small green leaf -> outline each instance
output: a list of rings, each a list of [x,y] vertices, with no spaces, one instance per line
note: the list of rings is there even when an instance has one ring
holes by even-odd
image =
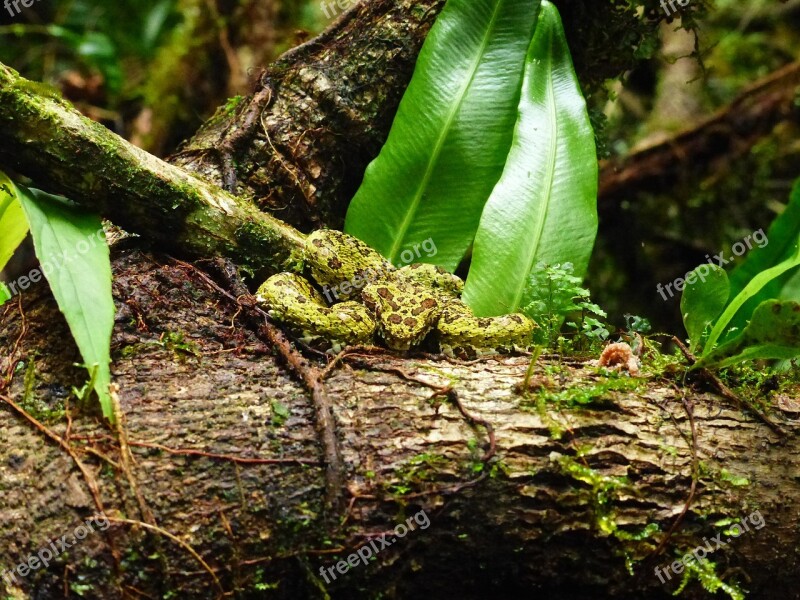
[[[13,297],[10,291],[4,283],[0,282],[0,307]]]
[[[37,190],[18,186],[20,200],[27,216],[40,266],[39,277],[43,274],[47,279],[60,310],[64,315],[90,374],[96,369],[95,390],[99,396],[104,416],[113,421],[114,415],[109,390],[110,378],[110,342],[115,312],[111,286],[112,280],[109,253],[100,219],[96,216],[81,212],[69,205],[66,200]]]
[[[344,230],[366,242],[396,265],[409,262],[403,257],[426,240],[433,241],[438,254],[426,259],[453,272],[465,255],[474,238],[484,205],[502,172],[511,143],[526,53],[536,21],[540,0],[449,0],[436,20],[420,52],[414,75],[402,100],[385,145],[365,173],[364,181],[350,204]]]
[[[141,46],[143,53],[147,56],[151,56],[156,48],[158,40],[164,32],[169,18],[174,8],[174,4],[173,0],[162,0],[158,4],[148,11],[143,25],[141,40]]]
[[[730,293],[730,286],[726,272],[716,265],[703,264],[693,270],[686,278],[686,283],[681,300],[681,310],[684,324],[690,340],[690,351],[694,353],[708,326],[712,324],[722,312],[727,304]]]
[[[761,359],[790,359],[800,356],[800,303],[789,301],[767,300],[757,307],[748,326],[744,330],[741,335],[712,351],[696,364],[697,368],[710,366],[721,368],[748,360]]]
[[[17,188],[6,174],[0,171],[0,271],[4,268],[13,255],[15,251],[25,238],[28,232],[28,223],[17,196]]]
[[[597,231],[597,160],[593,129],[573,66],[560,17],[555,6],[545,0],[542,4],[538,23],[528,52],[518,118],[511,149],[505,169],[484,209],[475,241],[472,264],[463,294],[464,300],[478,316],[491,316],[517,311],[535,299],[531,277],[539,263],[553,265],[571,263],[575,275],[581,278],[585,275]]]
[[[729,483],[734,486],[741,487],[750,485],[750,482],[747,477],[743,476],[738,476],[723,468],[720,472],[720,480]]]
[[[800,265],[800,237],[798,237],[792,256],[775,266],[758,273],[730,303],[712,329],[703,351],[703,357],[707,356],[715,347],[720,338],[726,331],[732,319],[749,299],[753,297],[771,281],[786,272]]]

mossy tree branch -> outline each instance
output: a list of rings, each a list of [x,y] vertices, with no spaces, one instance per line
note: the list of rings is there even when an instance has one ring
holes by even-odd
[[[292,227],[258,210],[255,206],[175,166],[169,164],[131,145],[102,126],[82,116],[66,102],[59,98],[40,94],[41,87],[22,78],[12,69],[0,64],[0,164],[10,167],[31,178],[40,186],[66,195],[81,205],[98,212],[129,231],[140,234],[163,247],[201,256],[225,256],[259,271],[279,271],[291,260],[292,252],[302,244],[303,236]]]

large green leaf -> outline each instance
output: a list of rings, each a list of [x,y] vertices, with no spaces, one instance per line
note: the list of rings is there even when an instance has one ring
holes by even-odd
[[[28,225],[25,215],[17,197],[17,190],[15,184],[0,170],[0,271],[5,267],[17,248],[21,244],[28,232]]]
[[[539,264],[572,264],[575,276],[584,277],[597,232],[597,161],[593,130],[575,73],[558,11],[551,2],[543,1],[538,24],[526,59],[526,69],[514,138],[505,169],[484,209],[474,246],[472,263],[463,295],[466,302],[478,316],[491,316],[516,311],[529,303],[532,297],[531,275]]]
[[[100,399],[104,415],[113,421],[114,415],[109,393],[110,377],[110,344],[115,312],[111,286],[112,279],[109,254],[101,222],[97,216],[76,210],[63,199],[40,191],[19,186],[19,196],[28,219],[37,256],[40,262],[39,278],[44,274],[61,311],[65,317],[88,370],[95,375],[95,389]]]
[[[800,178],[795,183],[787,206],[781,214],[774,220],[766,235],[761,229],[744,239],[748,247],[754,246],[745,260],[730,273],[730,278],[732,295],[736,295],[759,273],[785,260],[793,254],[800,229]],[[745,326],[747,320],[757,306],[767,299],[793,298],[800,300],[800,296],[793,295],[800,277],[800,272],[796,270],[787,272],[769,282],[757,294],[747,301],[740,312],[731,322],[731,326],[741,328]],[[791,289],[784,291],[791,279]]]
[[[697,368],[711,366],[722,368],[745,360],[762,359],[790,359],[800,356],[800,302],[783,302],[776,300],[768,300],[759,305],[753,314],[749,324],[739,336],[714,350],[696,364]]]
[[[707,328],[719,317],[726,305],[730,296],[730,286],[727,274],[724,270],[716,265],[703,264],[699,266],[686,276],[686,285],[681,296],[681,311],[684,324],[690,340],[690,351],[694,352]]]
[[[388,138],[379,155],[368,167],[362,185],[349,206],[344,231],[362,239],[397,265],[420,258],[412,249],[429,239],[438,252],[425,260],[454,271],[472,243],[484,204],[503,169],[511,142],[526,52],[536,21],[540,0],[449,0],[434,24],[420,53],[414,75],[402,100]]]
[[[730,303],[715,324],[707,340],[703,353],[703,358],[707,357],[715,348],[720,337],[728,331],[734,317],[742,308],[747,301],[754,297],[771,281],[779,277],[783,274],[800,265],[800,237],[796,237],[792,255],[781,263],[757,274]],[[752,316],[747,314],[747,320]]]

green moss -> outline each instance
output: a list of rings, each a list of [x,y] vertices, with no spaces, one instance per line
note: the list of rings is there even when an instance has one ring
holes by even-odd
[[[745,477],[735,475],[731,473],[726,469],[723,468],[720,472],[719,476],[720,480],[729,484],[732,486],[737,487],[747,486],[750,485],[750,481]]]
[[[315,508],[307,501],[291,507],[291,513],[277,520],[280,529],[291,538],[297,534],[306,532],[319,525],[320,514],[319,510]]]
[[[496,478],[501,476],[506,478],[510,476],[512,472],[510,468],[506,463],[501,460],[497,460],[491,464],[491,468],[489,474],[490,478]]]
[[[243,96],[238,95],[228,99],[222,109],[223,112],[229,115],[233,114],[244,98]]]
[[[271,424],[274,427],[282,427],[291,414],[289,408],[285,405],[273,399],[271,406],[272,413]]]
[[[260,223],[254,219],[247,221],[234,231],[234,238],[239,246],[246,249],[252,249],[253,240],[263,240],[264,249],[274,245],[279,246],[285,245],[283,241],[276,238],[274,233],[264,228]],[[270,266],[273,272],[288,271],[301,273],[303,265],[303,256],[301,250],[298,246],[283,263],[274,264],[269,257],[271,253],[265,250],[251,256],[243,256],[241,261],[248,265],[261,267]]]
[[[694,560],[684,563],[686,567],[684,571],[682,580],[679,586],[676,590],[673,595],[678,595],[683,592],[689,583],[696,579],[704,589],[710,593],[714,594],[720,590],[726,593],[733,600],[745,600],[745,593],[739,585],[735,584],[728,584],[724,582],[716,572],[716,563],[703,558],[698,561]]]
[[[556,394],[551,395],[550,400],[556,402],[561,406],[570,407],[584,406],[591,404],[600,404],[613,403],[613,392],[623,392],[627,393],[639,391],[644,385],[643,381],[626,375],[612,371],[605,377],[592,386],[578,386],[570,387]]]
[[[621,493],[636,494],[626,477],[604,475],[584,464],[574,457],[558,455],[553,460],[563,473],[588,487],[587,491],[596,529],[603,535],[616,539],[620,544],[612,549],[617,554],[623,556],[628,572],[633,576],[633,568],[636,562],[643,559],[652,549],[652,545],[647,541],[660,531],[660,527],[655,523],[648,523],[641,529],[633,532],[619,528],[616,513],[613,508],[613,503]]]
[[[591,406],[603,406],[613,405],[613,393],[618,392],[629,393],[638,391],[644,384],[643,380],[633,378],[614,372],[608,372],[607,376],[603,377],[593,385],[575,385],[559,391],[553,391],[543,388],[533,393],[526,392],[520,406],[524,409],[534,407],[539,416],[547,423],[553,439],[560,439],[564,428],[549,416],[554,405],[558,408],[573,408]]]
[[[421,483],[435,481],[442,470],[446,465],[448,461],[443,455],[431,453],[422,453],[410,459],[396,470],[397,480],[386,486],[386,491],[393,496],[403,496],[419,488]]]
[[[20,362],[17,367],[17,373],[24,368],[24,376],[23,383],[24,387],[22,396],[19,402],[20,407],[24,409],[27,413],[41,422],[47,424],[51,424],[63,420],[65,414],[63,402],[57,401],[51,406],[47,404],[38,397],[35,392],[37,385],[37,377],[35,365],[35,357],[31,356],[27,363]]]
[[[149,349],[151,349],[159,344],[152,342],[142,342],[129,345],[122,348],[119,351],[118,357],[124,359],[130,359],[144,353]]]
[[[617,495],[620,490],[629,486],[627,478],[602,475],[579,461],[573,457],[560,455],[554,460],[563,473],[587,485],[591,488],[592,505],[598,518],[598,523],[600,530],[609,533],[613,530],[607,526],[608,507],[611,499]]]
[[[60,90],[51,85],[45,83],[28,80],[21,77],[15,81],[14,87],[32,94],[56,100],[65,105],[69,106],[69,103],[64,100]]]
[[[166,332],[161,335],[160,344],[166,349],[174,353],[179,358],[184,358],[188,355],[198,358],[202,356],[199,345],[191,341],[186,341],[183,333],[177,332]]]

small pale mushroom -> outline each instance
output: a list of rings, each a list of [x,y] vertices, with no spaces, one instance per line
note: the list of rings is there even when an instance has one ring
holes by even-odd
[[[609,344],[602,352],[597,364],[600,366],[616,370],[625,369],[633,376],[639,375],[639,359],[634,353],[630,345],[623,342]]]

